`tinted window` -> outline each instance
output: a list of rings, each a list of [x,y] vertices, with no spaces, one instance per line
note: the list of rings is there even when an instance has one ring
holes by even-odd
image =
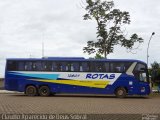
[[[64,62],[61,63],[62,67],[62,71],[67,72],[65,71],[70,71],[70,63]]]
[[[17,69],[17,62],[15,61],[8,61],[7,64],[7,70],[10,71],[16,71]]]
[[[92,62],[91,65],[91,71],[94,72],[104,72],[105,70],[104,62]]]
[[[134,71],[141,71],[145,69],[146,68],[144,64],[142,64],[138,63],[135,68]]]
[[[78,72],[80,69],[79,62],[72,62],[70,68],[71,71]]]
[[[50,67],[51,67],[51,71],[53,71],[58,72],[60,69],[60,64],[59,64],[55,62],[51,62]]]
[[[23,68],[27,71],[32,71],[32,62],[25,62],[25,68]]]
[[[32,62],[32,70],[35,71],[42,71],[42,66],[41,61],[35,61],[37,62]]]
[[[25,62],[21,61],[19,61],[18,64],[18,71],[24,71],[25,69]]]
[[[48,61],[43,61],[41,62],[42,70],[43,71],[52,71],[52,62]]]
[[[25,61],[27,62],[23,61],[19,61],[17,62],[18,66],[17,64],[18,68],[17,70],[20,71],[41,71],[43,70],[42,66],[43,68],[42,63],[41,61],[27,61],[29,62]]]
[[[104,63],[104,68],[105,72],[109,72],[109,63],[107,62]]]
[[[52,64],[54,69],[56,69],[52,71],[60,71],[61,73],[62,69],[62,63],[58,63],[60,62],[56,63],[56,62]]]
[[[111,62],[110,65],[110,72],[116,72],[114,73],[124,72],[128,69],[131,63],[127,62]]]
[[[81,62],[80,65],[80,71],[83,72],[88,72],[90,69],[89,62]]]
[[[72,72],[76,72],[79,71],[79,62],[59,62],[58,65],[58,71],[68,72],[68,71]]]

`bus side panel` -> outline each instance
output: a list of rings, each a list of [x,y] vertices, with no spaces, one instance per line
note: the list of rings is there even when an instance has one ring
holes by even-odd
[[[121,76],[111,85],[106,87],[107,94],[114,94],[117,88],[122,87],[126,88],[127,90],[129,87],[127,77],[129,77],[125,74],[121,74]]]
[[[50,87],[51,91],[51,92],[64,93],[83,93],[100,94],[113,94],[115,89],[116,88],[112,85],[108,85],[104,88],[89,87],[74,85],[60,84],[45,82],[36,81],[36,79],[37,78],[23,76],[21,75],[16,74],[12,74],[9,72],[7,73],[6,86],[5,88],[8,90],[24,92],[27,85],[34,85],[38,88],[39,86],[46,85]],[[122,77],[120,76],[118,79],[119,79]],[[35,80],[33,80],[34,78]]]
[[[6,74],[5,84],[5,88],[6,90],[17,91],[24,92],[27,85],[33,85],[37,86],[37,88],[41,86],[42,85],[46,85],[50,87],[51,91],[51,92],[62,93],[85,93],[90,94],[88,93],[95,94],[114,94],[116,89],[119,87],[124,87],[126,88],[129,95],[139,94],[142,95],[148,94],[150,93],[149,84],[142,82],[138,82],[140,81],[136,80],[134,76],[129,76],[126,74],[121,74],[117,80],[111,85],[108,85],[104,88],[87,87],[75,85],[60,84],[54,83],[44,82],[36,81],[36,78],[29,77],[12,74]],[[145,87],[145,91],[143,92],[141,92],[142,87]],[[34,81],[30,79],[35,79],[35,81]]]
[[[17,77],[14,76],[7,73],[6,72],[6,76],[4,82],[5,83],[4,86],[6,90],[14,91],[18,91],[18,87],[19,85]]]

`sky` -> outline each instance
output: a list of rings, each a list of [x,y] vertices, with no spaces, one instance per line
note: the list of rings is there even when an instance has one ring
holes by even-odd
[[[87,21],[83,20],[83,15],[87,12],[84,10],[85,4],[86,6],[85,0],[0,0],[0,77],[4,76],[6,58],[38,58],[42,57],[42,42],[44,45],[44,56],[60,57],[64,56],[69,57],[93,57],[94,55],[83,54],[83,47],[87,45],[87,41],[92,40],[96,40],[96,22],[89,20]],[[150,45],[149,52],[149,65],[155,61],[160,62],[160,57],[159,53],[160,49],[160,6],[160,0],[114,0],[115,8],[121,9],[123,11],[129,11],[131,18],[131,24],[124,27],[126,36],[136,33],[144,39],[144,43],[141,44],[138,49],[128,52],[126,49],[119,46],[115,46],[114,53],[109,54],[107,58],[118,59],[136,59],[141,60],[145,62],[147,61],[147,45],[153,31],[155,34],[152,38]]]

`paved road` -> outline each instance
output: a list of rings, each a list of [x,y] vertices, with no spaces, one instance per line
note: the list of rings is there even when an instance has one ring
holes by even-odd
[[[10,94],[0,94],[0,113],[10,113],[8,114],[15,113],[25,113],[25,114],[29,113],[40,114],[38,113],[49,114],[53,114],[70,113],[81,114],[85,113],[90,114],[110,114],[114,113],[137,114],[143,114],[147,113],[154,114],[160,114],[160,95],[155,95],[148,97],[150,98],[136,97],[131,97],[123,99],[116,98],[113,96],[97,96],[89,95],[91,96],[83,95],[59,95],[47,97],[38,97],[40,96],[34,97],[29,97],[19,93],[14,94],[8,93]]]

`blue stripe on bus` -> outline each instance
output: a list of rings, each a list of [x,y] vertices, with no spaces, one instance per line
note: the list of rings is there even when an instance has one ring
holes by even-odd
[[[17,73],[11,72],[13,73],[8,73],[10,74],[22,76],[31,77],[40,78],[44,79],[48,79],[57,80],[57,79],[59,75],[60,74],[34,74],[36,73],[32,74],[30,74],[24,73],[26,74],[21,73]]]

